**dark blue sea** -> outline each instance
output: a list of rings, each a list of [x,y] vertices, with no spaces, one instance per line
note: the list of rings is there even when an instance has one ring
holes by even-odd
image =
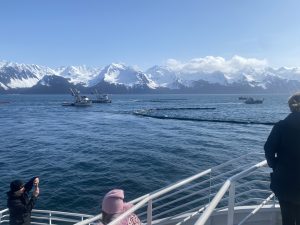
[[[263,145],[272,127],[271,124],[286,117],[289,112],[287,104],[288,95],[255,95],[254,98],[264,98],[264,104],[247,105],[238,99],[239,95],[112,95],[112,104],[96,104],[85,108],[60,106],[63,101],[72,101],[72,96],[66,95],[0,95],[0,102],[9,101],[0,105],[0,141],[0,209],[6,208],[6,193],[9,189],[9,183],[15,179],[27,180],[34,176],[40,176],[40,197],[35,208],[94,214],[99,212],[101,199],[106,192],[114,188],[125,189],[126,199],[130,200],[221,163],[250,152],[263,152]]]

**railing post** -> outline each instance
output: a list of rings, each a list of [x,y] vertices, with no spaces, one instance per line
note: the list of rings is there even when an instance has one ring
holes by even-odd
[[[274,194],[273,199],[273,206],[275,209],[276,201],[276,196]]]
[[[232,182],[229,189],[229,193],[228,208],[228,214],[227,225],[233,225],[234,217],[234,213],[235,197],[235,182]]]
[[[52,215],[50,211],[49,216],[49,225],[53,224],[52,223]]]
[[[152,200],[151,198],[148,202],[147,213],[147,225],[151,225],[152,223]]]
[[[1,225],[2,217],[2,213],[0,213],[0,223]]]

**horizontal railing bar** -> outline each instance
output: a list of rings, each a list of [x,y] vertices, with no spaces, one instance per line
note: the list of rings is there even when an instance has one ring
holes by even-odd
[[[8,212],[8,208],[5,209],[0,211],[1,214],[2,212],[2,214],[6,212]]]
[[[245,176],[250,173],[251,173],[257,169],[267,165],[267,164],[266,160],[263,161],[253,166],[246,170],[242,171],[242,172],[235,175],[228,179],[232,180],[230,181],[235,181]]]
[[[44,225],[49,225],[49,223],[45,223],[35,222],[31,222],[31,224]],[[51,222],[51,225],[58,225],[56,224],[52,224]]]
[[[1,218],[4,218],[9,217],[9,214],[5,214],[4,216],[3,214]]]
[[[49,220],[51,218],[52,221],[60,221],[69,222],[73,222],[75,223],[81,221],[81,220],[82,219],[78,220],[67,218],[62,218],[56,217],[50,216],[52,217],[48,216],[50,217],[45,217],[31,216],[31,218],[41,220]]]
[[[56,217],[54,217],[52,215],[51,220],[54,221],[59,221],[70,222],[75,223],[81,221],[81,220],[68,219]]]
[[[73,213],[60,211],[44,210],[33,209],[32,212],[37,213],[48,213],[60,215],[76,216],[79,217],[93,217],[93,215],[83,214],[77,213]]]
[[[32,215],[31,218],[35,219],[44,220],[49,220],[50,216],[45,217],[37,216]]]

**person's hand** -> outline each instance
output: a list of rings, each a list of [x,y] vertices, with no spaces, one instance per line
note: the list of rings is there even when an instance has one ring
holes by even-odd
[[[34,191],[33,192],[33,196],[38,197],[39,193],[39,188],[36,184]]]
[[[37,178],[39,177],[35,178],[34,183],[33,181],[34,186],[38,186],[39,184],[39,178]]]

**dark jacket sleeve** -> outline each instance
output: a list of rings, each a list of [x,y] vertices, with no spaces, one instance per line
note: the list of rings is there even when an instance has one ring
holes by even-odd
[[[25,184],[24,189],[25,187],[25,192],[28,192],[26,193],[30,192],[31,188],[32,190],[34,180],[38,177],[34,177],[32,178]]]
[[[272,129],[270,134],[264,146],[265,156],[269,167],[274,168],[272,169],[276,168],[277,163],[277,159],[276,156],[280,147],[280,122],[278,123],[276,123]]]
[[[19,218],[20,217],[24,217],[25,212],[26,213],[30,213],[32,210],[34,206],[37,199],[37,197],[33,196],[32,196],[29,201],[23,201],[19,199],[11,200],[9,200],[7,205],[10,211],[11,217],[16,217],[15,219]]]

